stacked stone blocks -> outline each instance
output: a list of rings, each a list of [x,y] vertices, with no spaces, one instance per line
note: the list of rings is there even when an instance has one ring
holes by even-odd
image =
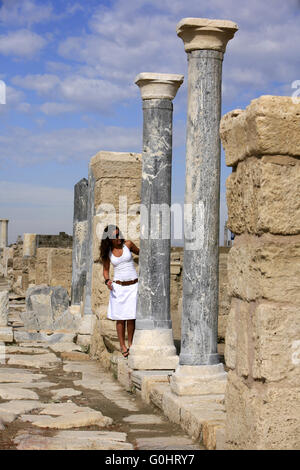
[[[228,227],[237,235],[228,258],[228,291],[231,301],[226,337],[225,358],[229,370],[226,397],[227,419],[226,431],[227,449],[278,449],[299,448],[300,409],[299,398],[300,356],[299,352],[300,328],[299,308],[300,302],[300,105],[294,104],[290,97],[263,96],[251,102],[245,111],[236,110],[224,116],[221,123],[221,136],[226,155],[226,164],[234,168],[227,181]]]

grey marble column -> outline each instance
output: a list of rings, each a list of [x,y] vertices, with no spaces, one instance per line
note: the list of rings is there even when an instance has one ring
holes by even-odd
[[[80,307],[80,304],[83,299],[83,294],[86,283],[88,236],[88,223],[87,219],[88,199],[88,183],[87,179],[83,178],[74,187],[74,205],[73,228],[73,239],[72,262],[72,278],[71,301],[71,306],[75,307],[76,306]]]
[[[86,256],[86,267],[87,271],[86,276],[85,296],[84,303],[84,314],[87,315],[92,314],[92,282],[93,260],[93,221],[95,213],[94,197],[95,187],[95,180],[91,166],[89,164],[88,185],[88,196],[87,219],[87,233],[88,231],[87,240],[88,240]]]
[[[219,127],[221,115],[221,98],[222,62],[227,42],[232,38],[237,29],[235,23],[227,21],[186,18],[177,25],[177,34],[183,39],[188,57],[188,104],[186,158],[185,219],[183,279],[182,337],[181,342],[180,365],[172,379],[172,390],[178,394],[197,394],[222,392],[225,384],[225,374],[217,352],[218,296],[219,209],[220,185],[220,146]]]
[[[7,219],[0,219],[1,225],[1,229],[0,248],[4,248],[8,246],[8,224],[9,220]]]
[[[141,206],[141,230],[139,264],[139,277],[136,330],[128,364],[134,369],[172,369],[176,367],[178,361],[172,335],[172,326],[170,312],[170,224],[171,186],[172,152],[172,126],[173,106],[172,102],[183,80],[183,76],[171,74],[159,74],[141,73],[136,79],[136,83],[140,88],[143,101],[143,150],[142,173]]]

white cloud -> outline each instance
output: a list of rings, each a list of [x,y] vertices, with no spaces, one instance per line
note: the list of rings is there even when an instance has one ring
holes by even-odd
[[[45,74],[44,75],[36,74],[35,75],[31,74],[32,75],[27,75],[23,77],[19,76],[12,77],[12,83],[22,88],[27,89],[34,90],[38,92],[36,93],[43,94],[47,94],[56,87],[59,82],[59,78],[55,75]]]
[[[33,32],[28,30],[23,29],[21,30],[14,31],[0,36],[0,54],[8,56],[27,58],[31,58],[40,52],[42,48],[46,45],[47,41],[41,36]]]
[[[38,133],[34,134],[26,129],[22,128],[5,129],[5,134],[0,135],[0,142],[1,152],[0,161],[10,159],[21,165],[25,165],[35,163],[41,163],[49,160],[59,162],[71,161],[75,159],[88,161],[91,157],[100,150],[125,151],[138,151],[141,147],[141,137],[140,130],[135,128],[126,128],[107,126],[95,127],[74,129],[70,128]]]
[[[30,26],[36,23],[47,21],[51,17],[52,13],[52,7],[50,3],[44,2],[38,2],[30,0],[2,0],[2,5],[0,9],[0,22],[9,25],[25,25]]]

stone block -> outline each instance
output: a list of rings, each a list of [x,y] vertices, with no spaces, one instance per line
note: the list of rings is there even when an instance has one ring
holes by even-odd
[[[100,151],[92,158],[90,163],[93,171],[94,176],[96,181],[104,177],[113,178],[119,178],[121,174],[123,178],[128,178],[141,179],[141,167],[142,167],[141,154],[120,152],[114,152]],[[140,173],[137,171],[139,168]]]
[[[169,383],[163,382],[154,382],[151,386],[149,392],[149,396],[150,402],[154,404],[155,406],[161,410],[163,410],[163,397],[166,392],[170,391],[170,387]]]
[[[51,287],[44,285],[29,288],[26,294],[26,312],[22,313],[21,317],[24,324],[25,328],[39,330],[55,330],[55,324],[68,308],[69,304],[69,297],[67,291],[61,287]],[[64,328],[63,323],[59,327]]]
[[[295,387],[285,386],[284,382],[280,384],[280,387],[276,384],[263,385],[259,382],[254,382],[250,388],[244,380],[240,378],[233,372],[229,372],[226,394],[226,449],[254,450],[300,450],[299,434],[300,424],[300,392],[299,387]]]
[[[254,315],[254,352],[253,369],[252,374],[254,378],[270,382],[275,382],[284,381],[292,386],[299,386],[300,368],[300,361],[294,354],[296,347],[300,337],[300,327],[299,306],[262,303],[260,303],[256,309]]]
[[[14,336],[12,327],[0,327],[0,342],[8,343],[12,343],[14,339]]]
[[[184,396],[188,395],[192,396],[196,395],[223,394],[225,393],[226,383],[226,378],[227,374],[224,370],[223,364],[215,364],[217,365],[203,366],[185,366],[181,365],[177,368],[170,381],[172,392],[180,396]]]
[[[7,325],[8,312],[9,292],[8,290],[5,290],[0,292],[0,327],[6,327]]]
[[[169,387],[169,377],[168,373],[165,372],[160,375],[161,374],[157,374],[153,375],[149,370],[149,375],[145,375],[142,380],[141,388],[142,396],[143,400],[147,403],[151,403],[151,391],[154,386],[155,385],[159,383],[163,383],[168,385],[168,389]]]
[[[91,335],[93,332],[96,320],[96,317],[93,315],[85,315],[81,320],[79,325],[78,332],[79,334],[84,335]]]
[[[81,346],[87,347],[90,346],[91,340],[91,335],[83,335],[79,334],[77,337],[77,344]]]
[[[228,258],[228,289],[230,295],[241,298],[247,301],[263,298],[270,301],[291,303],[295,305],[300,304],[300,237],[276,237],[269,234],[266,234],[260,237],[254,237],[243,235],[237,238],[234,245],[231,249]]]
[[[36,263],[36,273],[35,275],[36,285],[45,284],[49,285],[48,263],[48,260],[49,248],[38,248],[37,250]]]
[[[300,104],[294,104],[292,97],[274,96],[270,96],[266,95],[252,101],[248,107],[244,110],[239,109],[229,112],[222,118],[220,128],[220,133],[226,156],[226,165],[230,166],[234,166],[246,157],[253,155],[281,155],[300,156],[300,137],[299,133],[300,119]]]
[[[226,182],[226,194],[229,218],[227,224],[230,230],[236,234],[240,234],[244,232],[259,234],[266,232],[277,234],[288,235],[300,233],[300,202],[299,198],[300,186],[300,159],[291,157],[278,155],[280,156],[251,157],[238,164],[236,171],[229,176]]]
[[[72,249],[62,248],[52,248],[49,252],[48,261],[49,283],[52,286],[60,286],[66,289],[69,295],[71,294],[72,272]]]

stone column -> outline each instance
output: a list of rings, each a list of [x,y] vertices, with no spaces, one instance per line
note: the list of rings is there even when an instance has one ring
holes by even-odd
[[[212,20],[197,18],[185,18],[177,26],[177,34],[183,40],[188,57],[188,110],[186,156],[186,175],[184,236],[183,297],[182,330],[180,364],[171,380],[172,391],[179,395],[217,393],[224,392],[226,375],[217,353],[218,290],[219,222],[220,168],[220,146],[219,127],[221,115],[221,96],[222,62],[227,43],[238,29],[236,24],[230,21]]]
[[[28,233],[24,233],[23,240],[23,257],[34,257],[36,256],[37,244],[37,236],[36,234]]]
[[[4,248],[8,246],[8,224],[9,220],[7,219],[0,219],[1,225],[1,235],[0,244],[0,248]]]
[[[93,172],[90,164],[89,163],[88,184],[88,197],[87,216],[87,220],[88,242],[86,256],[86,266],[87,270],[86,277],[86,282],[84,300],[84,315],[92,314],[92,285],[93,263],[93,223],[95,212],[94,196],[95,188],[95,180]]]
[[[74,206],[73,229],[73,239],[72,262],[72,278],[71,301],[71,311],[75,312],[80,310],[80,305],[83,300],[83,293],[86,282],[87,261],[88,229],[87,213],[88,203],[88,183],[87,179],[83,178],[74,186]]]
[[[170,311],[170,216],[171,194],[172,140],[172,120],[173,106],[172,101],[184,79],[182,75],[142,73],[137,76],[135,83],[140,87],[143,104],[144,123],[143,130],[143,149],[141,203],[141,231],[139,265],[139,281],[136,328],[133,344],[129,358],[129,366],[133,369],[175,369],[178,363],[178,359],[174,345],[173,338]]]

